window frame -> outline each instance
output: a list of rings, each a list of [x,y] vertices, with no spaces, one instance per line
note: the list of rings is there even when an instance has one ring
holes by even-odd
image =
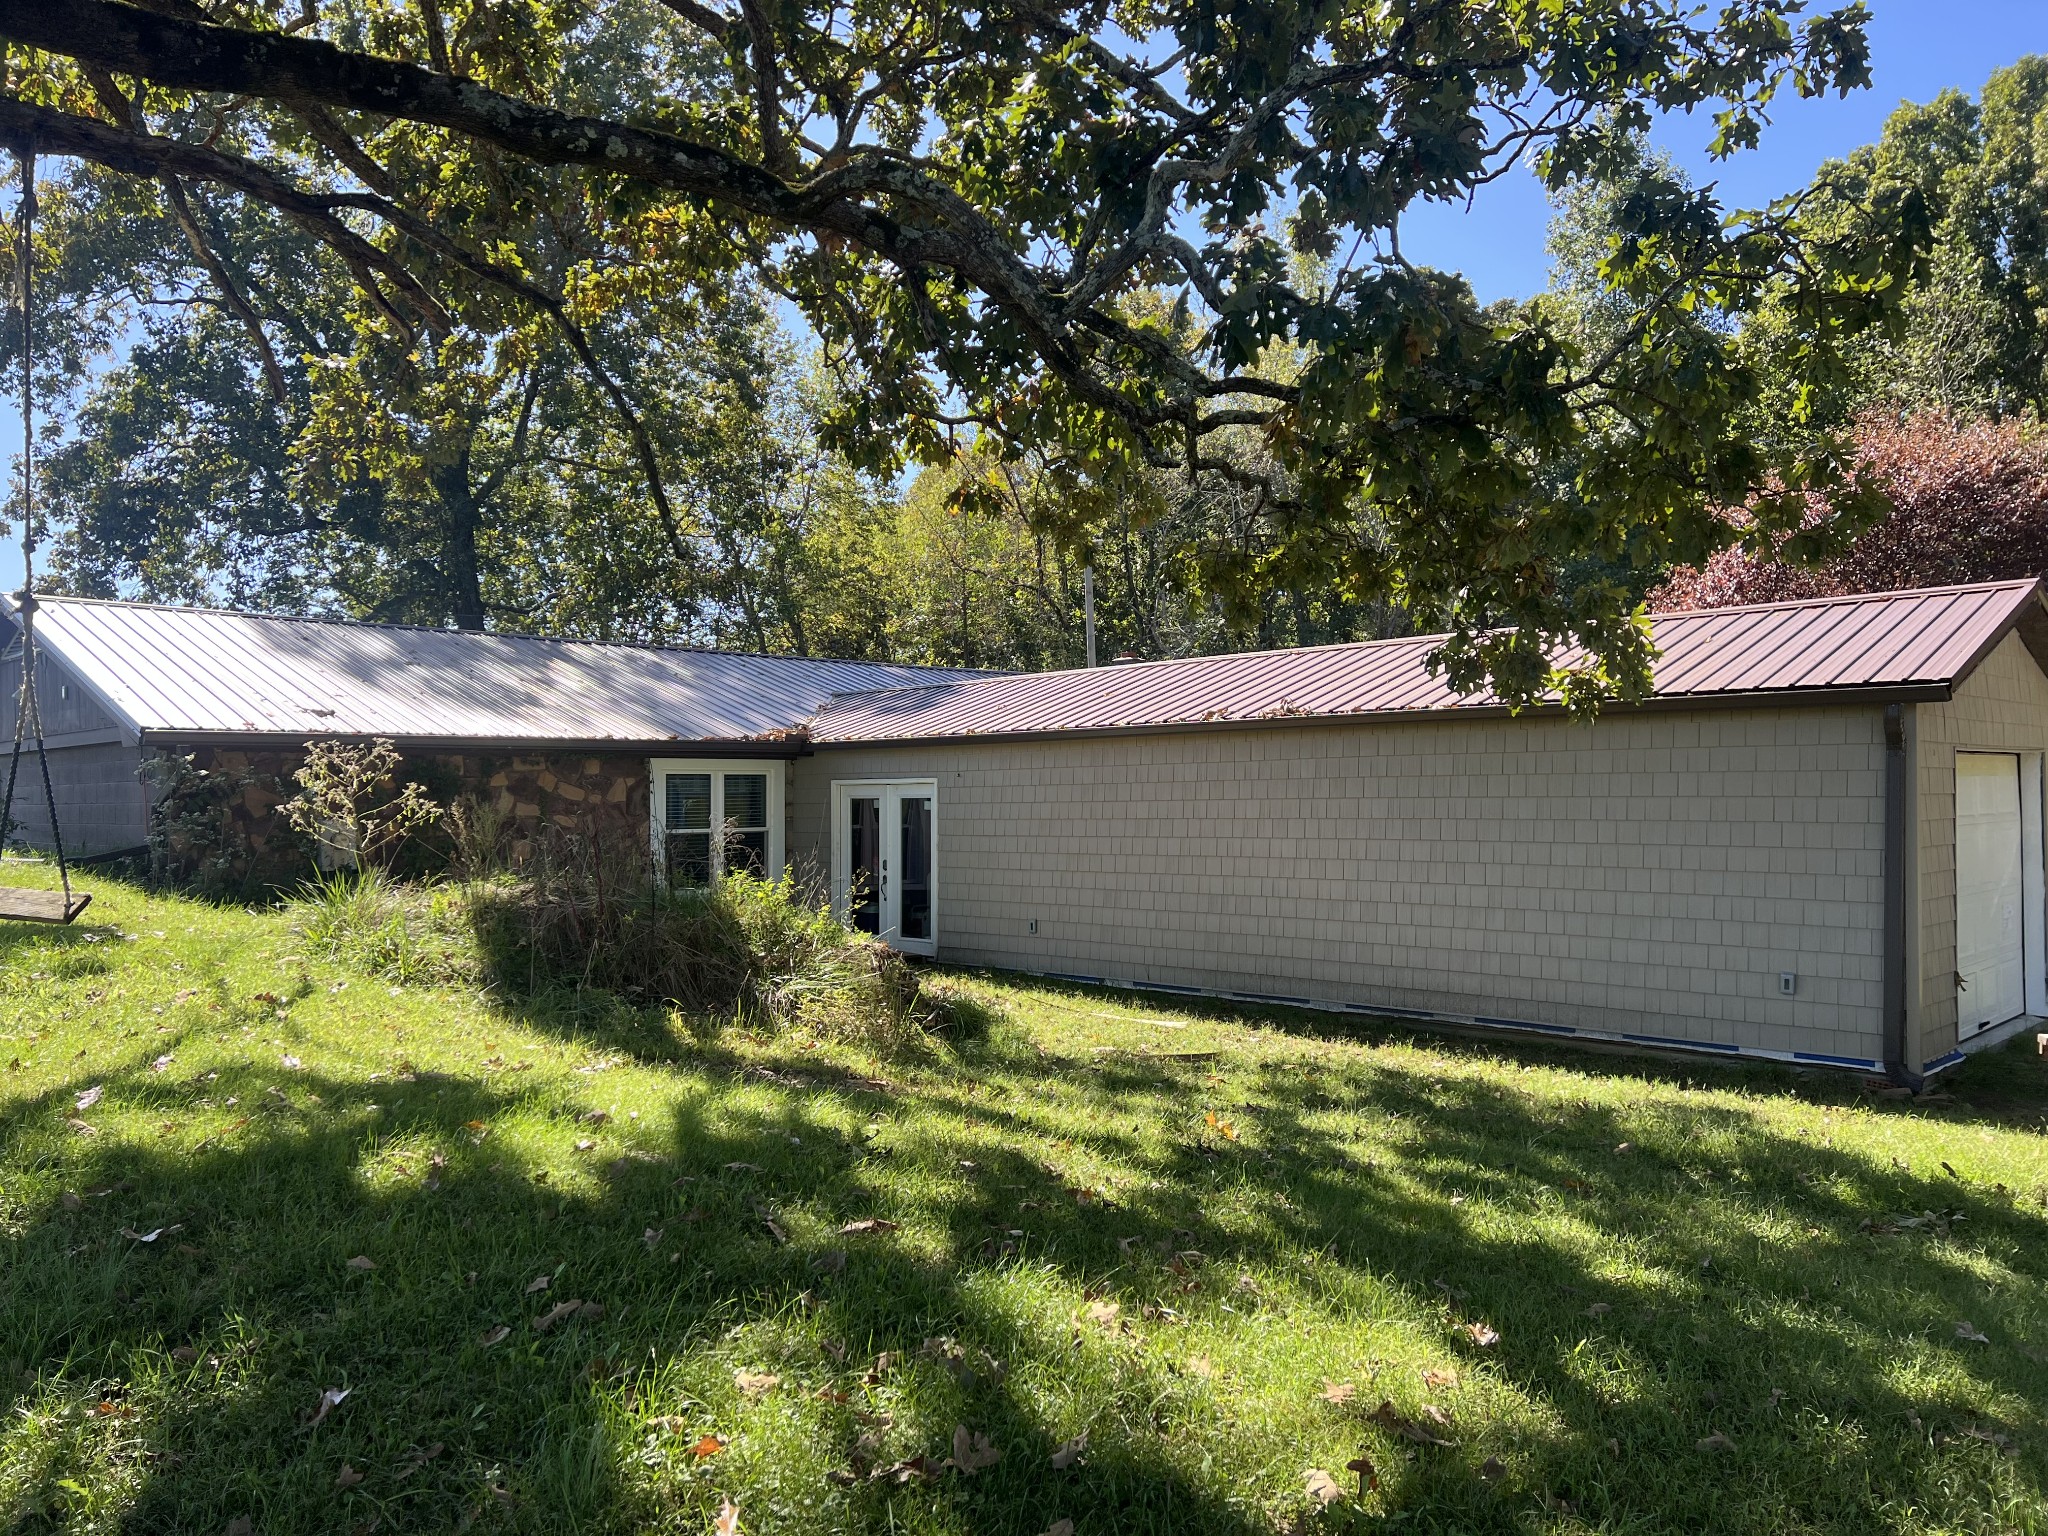
[[[710,776],[710,884],[715,884],[725,876],[725,778],[729,774],[766,775],[765,875],[769,880],[780,879],[785,867],[785,821],[786,763],[783,759],[717,758],[651,758],[648,762],[649,812],[649,849],[656,883],[665,887],[668,882],[666,848],[666,777],[672,773]]]

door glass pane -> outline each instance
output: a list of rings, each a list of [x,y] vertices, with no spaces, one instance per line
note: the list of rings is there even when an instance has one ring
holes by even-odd
[[[871,934],[880,933],[881,846],[880,825],[881,800],[877,797],[851,797],[848,802],[847,844],[849,851],[849,888],[847,898],[848,920],[855,929]]]
[[[901,797],[901,853],[899,865],[899,933],[905,940],[929,940],[932,936],[931,911],[931,858],[932,802],[930,796],[906,796]]]
[[[701,830],[708,831],[710,827],[710,775],[706,773],[694,774],[673,773],[666,775],[665,796],[665,827],[672,832]]]

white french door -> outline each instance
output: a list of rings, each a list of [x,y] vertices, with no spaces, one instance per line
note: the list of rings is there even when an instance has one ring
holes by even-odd
[[[937,954],[936,781],[927,780],[837,781],[833,784],[833,908],[844,922],[904,952],[929,956]]]

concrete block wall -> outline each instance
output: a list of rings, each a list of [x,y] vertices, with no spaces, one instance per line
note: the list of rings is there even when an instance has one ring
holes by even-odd
[[[1956,984],[1956,889],[1955,756],[1958,751],[2048,752],[2048,678],[2016,632],[2005,637],[1946,702],[1913,705],[1909,739],[1912,761],[1910,820],[1913,868],[1909,889],[1909,931],[1909,1022],[1916,1027],[1921,1061],[1934,1061],[1956,1049],[1959,1002]]]
[[[788,809],[790,858],[828,866],[831,781],[867,777],[935,777],[938,783],[938,929],[942,957],[968,963],[1501,1017],[1757,1048],[1873,1058],[1880,1053],[1883,777],[1881,713],[1846,707],[1614,713],[1589,726],[1554,718],[1331,725],[1028,742],[821,750],[793,765]],[[1779,995],[1781,971],[1799,974],[1795,996]]]

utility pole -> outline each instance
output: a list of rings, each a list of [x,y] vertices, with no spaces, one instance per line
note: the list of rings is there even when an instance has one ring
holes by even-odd
[[[1084,568],[1084,623],[1086,666],[1093,669],[1097,664],[1096,618],[1095,611],[1095,574],[1092,563]]]

